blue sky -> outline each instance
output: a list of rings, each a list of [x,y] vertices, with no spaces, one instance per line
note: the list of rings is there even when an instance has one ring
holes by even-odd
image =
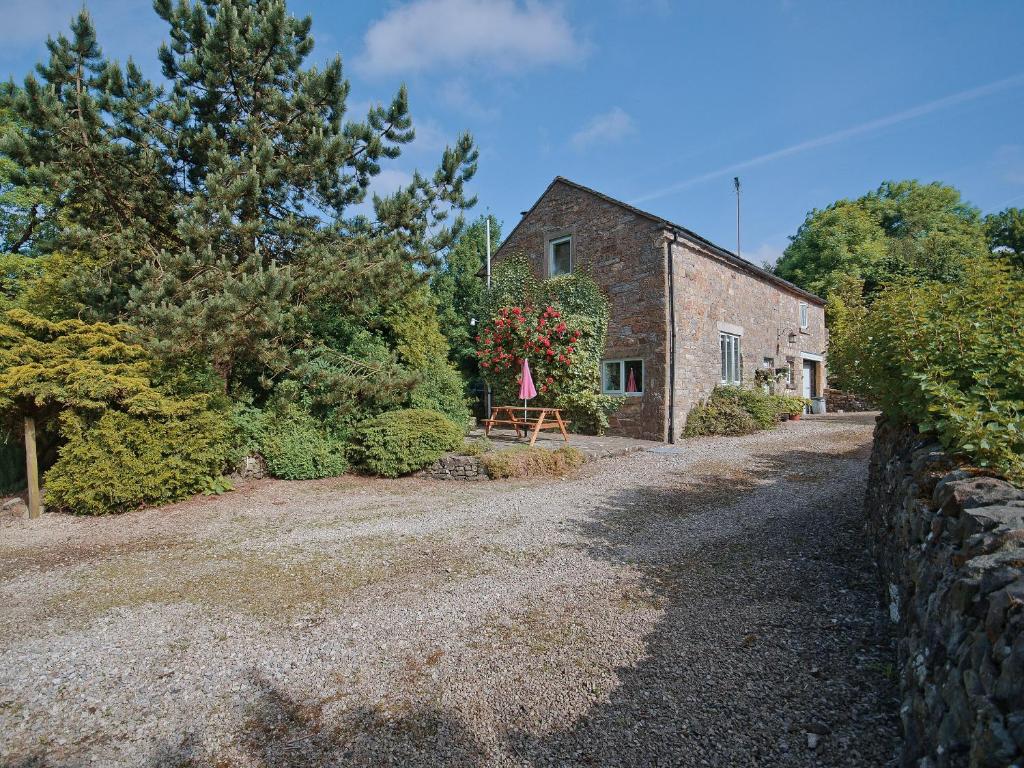
[[[730,249],[736,245],[732,176],[740,175],[743,186],[743,255],[757,262],[775,259],[810,209],[872,189],[885,179],[914,178],[952,183],[985,212],[1024,203],[1024,60],[1020,59],[1024,6],[1019,0],[899,2],[788,0],[733,2],[478,0],[406,0],[376,3],[291,0],[293,12],[313,15],[317,47],[310,61],[316,64],[340,52],[353,86],[350,104],[357,112],[373,101],[387,101],[401,82],[408,83],[418,141],[386,169],[377,186],[383,191],[404,180],[414,167],[431,171],[444,143],[466,128],[476,137],[482,158],[472,190],[510,229],[555,175],[563,175],[677,222]],[[64,29],[82,0],[0,0],[0,68],[18,81],[43,54],[46,35]],[[105,53],[121,60],[130,55],[156,76],[155,50],[165,31],[146,0],[85,0],[95,18]]]

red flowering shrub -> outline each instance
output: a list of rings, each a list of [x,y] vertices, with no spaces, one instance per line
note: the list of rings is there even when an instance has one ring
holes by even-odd
[[[565,319],[556,307],[549,305],[539,309],[529,306],[502,307],[477,337],[480,366],[485,376],[501,389],[502,396],[515,398],[520,384],[522,360],[528,359],[532,377],[538,393],[538,404],[552,404],[572,378],[575,347],[582,333],[581,329]]]
[[[600,394],[600,360],[604,353],[609,313],[607,298],[594,280],[583,270],[542,281],[537,281],[529,256],[514,253],[502,259],[493,272],[491,288],[484,295],[481,309],[485,319],[477,339],[477,352],[482,376],[492,388],[495,404],[514,404],[517,400],[522,359],[528,359],[538,396],[530,404],[563,408],[572,423],[572,429],[598,435],[608,427],[610,417],[623,399]]]

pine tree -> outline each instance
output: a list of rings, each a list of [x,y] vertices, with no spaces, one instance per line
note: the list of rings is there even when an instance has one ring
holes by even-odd
[[[158,52],[168,87],[153,86],[130,60],[122,67],[103,58],[89,16],[84,10],[72,24],[72,36],[49,40],[50,61],[4,102],[29,129],[4,143],[4,152],[26,170],[14,183],[41,183],[61,192],[48,217],[60,219],[60,247],[95,259],[86,302],[98,318],[136,320],[148,334],[151,348],[168,361],[212,366],[226,386],[265,386],[332,342],[320,330],[346,316],[369,330],[381,311],[420,286],[461,227],[460,211],[472,204],[463,187],[475,172],[476,150],[468,134],[445,152],[433,176],[414,175],[411,183],[388,198],[373,198],[374,217],[351,216],[348,209],[364,200],[382,161],[396,157],[414,135],[404,86],[388,106],[374,106],[363,121],[346,120],[347,83],[339,56],[322,68],[303,66],[312,51],[311,20],[292,17],[281,0],[156,0],[155,11],[168,23],[170,39]],[[40,243],[43,252],[57,245]]]

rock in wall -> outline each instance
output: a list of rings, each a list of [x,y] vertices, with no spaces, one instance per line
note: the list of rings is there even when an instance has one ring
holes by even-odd
[[[903,696],[901,715],[905,735],[903,765],[919,768],[1024,766],[1024,490],[1006,482],[959,466],[934,440],[908,427],[899,427],[880,417],[876,427],[866,502],[867,522],[891,619],[898,625],[900,682]]]

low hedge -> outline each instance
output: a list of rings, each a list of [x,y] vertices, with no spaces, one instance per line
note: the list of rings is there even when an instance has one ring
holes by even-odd
[[[547,476],[561,476],[581,466],[587,461],[582,451],[572,446],[566,446],[552,451],[537,447],[519,446],[513,448],[487,453],[481,456],[480,460],[492,479],[536,477]]]
[[[460,449],[464,443],[464,429],[436,411],[424,409],[405,409],[391,411],[363,421],[356,427],[352,452],[354,458],[362,468],[374,474],[389,477],[395,477],[417,471],[429,465],[446,453]]]
[[[867,394],[887,415],[900,422],[915,424],[921,431],[933,432],[947,449],[1014,482],[1024,482],[1024,273],[994,259],[977,259],[966,266],[960,280],[951,283],[902,280],[888,285],[874,302],[860,330],[861,366]]]
[[[684,433],[686,437],[710,435],[723,435],[730,436],[743,435],[774,427],[783,414],[793,415],[801,412],[807,402],[802,398],[784,395],[770,395],[757,388],[747,388],[732,386],[720,386],[715,388],[707,399],[693,408],[688,415]]]

